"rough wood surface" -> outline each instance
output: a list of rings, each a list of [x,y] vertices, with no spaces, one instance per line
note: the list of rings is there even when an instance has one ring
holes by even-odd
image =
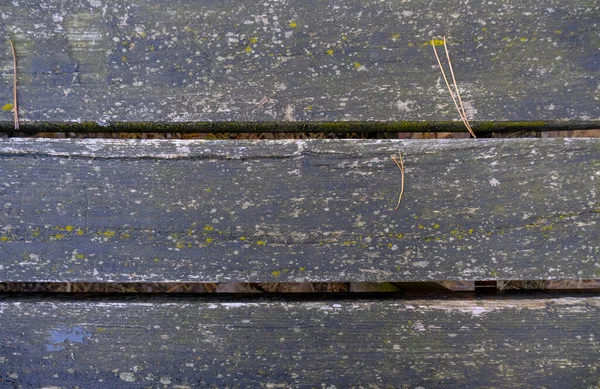
[[[90,282],[133,281],[194,282],[421,281],[443,280],[597,278],[600,249],[600,139],[546,139],[411,141],[284,140],[280,141],[206,141],[52,140],[12,138],[0,141],[0,281],[85,281]],[[406,170],[405,194],[399,209],[394,211],[401,184],[399,171],[389,154],[403,153]]]
[[[458,118],[441,77],[429,41],[448,35],[452,58],[469,116],[477,120],[486,121],[599,121],[600,113],[598,100],[599,40],[597,29],[600,11],[595,0],[511,1],[466,2],[458,0],[418,0],[248,1],[179,0],[166,2],[137,0],[23,0],[0,3],[4,37],[13,36],[19,62],[19,99],[23,121],[80,121],[104,123],[115,121],[183,122],[372,121],[446,121]],[[0,106],[12,103],[12,58],[6,38],[1,57]],[[13,121],[7,105],[0,118],[5,124]]]
[[[229,299],[183,298],[126,300],[118,299],[79,300],[0,297],[0,319],[3,324],[0,336],[0,381],[11,382],[17,387],[154,388],[243,388],[335,387],[340,388],[464,388],[567,387],[592,388],[598,385],[600,297],[558,297],[538,296],[525,298],[457,300],[435,299],[398,300],[394,299],[323,299],[319,300],[267,299]]]

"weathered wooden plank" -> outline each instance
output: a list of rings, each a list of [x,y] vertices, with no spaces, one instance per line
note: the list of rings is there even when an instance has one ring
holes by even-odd
[[[161,122],[394,121],[449,121],[457,118],[428,41],[448,35],[455,68],[469,115],[478,121],[496,121],[599,121],[598,80],[599,63],[597,26],[600,10],[594,0],[527,0],[516,2],[494,0],[483,3],[456,0],[362,1],[346,0],[322,1],[242,1],[182,0],[165,2],[136,0],[19,0],[18,6],[5,0],[0,5],[4,29],[16,43],[19,68],[21,118],[29,121],[84,122],[139,121]],[[0,105],[12,103],[12,55],[7,41],[0,64],[3,74],[0,84]],[[9,112],[0,112],[0,118],[5,124],[13,120]]]
[[[284,387],[405,388],[424,387],[465,388],[595,387],[599,381],[600,351],[598,325],[600,318],[600,297],[553,298],[548,296],[462,300],[432,299],[323,299],[307,300],[178,298],[138,300],[106,299],[89,300],[0,297],[0,316],[3,326],[0,336],[0,380],[11,382],[17,387],[153,388],[158,387]]]
[[[600,139],[537,139],[414,141],[347,141],[343,140],[223,141],[45,140],[13,138],[0,141],[0,281],[81,281],[92,282],[131,281],[196,282],[419,281],[443,280],[597,278],[599,274],[600,237]],[[406,165],[405,194],[399,209],[394,211],[402,176],[389,154],[402,152]]]

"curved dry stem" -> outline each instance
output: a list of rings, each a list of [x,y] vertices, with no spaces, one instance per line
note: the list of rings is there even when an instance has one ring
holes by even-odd
[[[461,109],[457,100],[454,96],[454,92],[453,92],[438,54],[434,44],[434,40],[432,38],[431,43],[435,56],[441,71],[442,75],[454,104],[457,111],[463,123],[471,135],[475,138],[476,136],[473,131],[469,123],[461,101],[460,103],[463,109]],[[458,88],[454,77],[452,68],[450,62],[449,65],[452,75],[455,89],[458,97],[459,95]],[[447,51],[446,42],[445,36],[443,39],[447,57],[449,61],[449,52]]]
[[[399,160],[393,155],[391,155],[392,160],[395,162],[399,169],[401,173],[401,190],[396,207],[395,206],[394,211],[398,209],[403,196],[404,190],[404,186],[405,172],[403,160],[401,153],[399,153]]]
[[[13,75],[14,80],[13,87],[13,102],[14,122],[14,126],[15,130],[19,129],[18,105],[17,100],[17,60],[15,47],[13,41],[9,37],[9,40],[11,47],[13,58],[13,64],[14,68]]]

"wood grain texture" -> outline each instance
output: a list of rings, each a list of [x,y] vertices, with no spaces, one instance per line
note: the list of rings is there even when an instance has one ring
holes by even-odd
[[[596,26],[600,13],[595,0],[527,0],[516,2],[495,0],[482,3],[439,0],[382,1],[378,0],[288,1],[250,1],[178,0],[169,2],[134,0],[20,0],[17,6],[7,1],[0,2],[4,32],[14,38],[19,62],[19,102],[22,120],[37,122],[215,122],[450,121],[458,118],[439,72],[429,41],[446,34],[468,115],[483,122],[513,121],[599,121],[600,115],[598,100],[599,42]],[[7,40],[0,63],[4,75],[0,81],[0,105],[12,103],[12,60]],[[12,117],[9,111],[0,112],[0,120],[10,124]]]
[[[12,139],[0,141],[0,281],[165,282],[281,282],[438,281],[442,280],[598,278],[600,199],[600,140],[583,139],[442,140],[434,142],[389,140],[369,141],[327,140],[237,141],[66,140]],[[406,170],[405,194],[399,209],[394,211],[400,188],[400,172],[389,155],[403,153]]]
[[[303,387],[374,388],[493,388],[569,387],[592,388],[599,383],[599,343],[600,297],[554,297],[538,297],[461,300],[433,299],[322,299],[318,300],[179,298],[157,299],[77,299],[0,297],[0,317],[3,327],[0,337],[0,381],[11,382],[17,387],[154,388],[165,387],[182,388]]]

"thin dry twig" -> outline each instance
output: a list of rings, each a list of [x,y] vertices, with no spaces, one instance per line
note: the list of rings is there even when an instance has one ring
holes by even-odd
[[[456,92],[453,91],[451,87],[442,64],[435,47],[433,38],[431,42],[432,47],[443,77],[449,92],[456,108],[463,123],[471,135],[476,139],[476,136],[469,123],[467,117],[465,108],[461,98],[459,90],[454,73],[450,58],[449,51],[448,51],[446,38],[444,35],[443,39],[445,52],[454,87]],[[455,92],[456,94],[457,98],[455,97]]]
[[[401,173],[401,190],[396,207],[395,206],[394,211],[398,209],[403,196],[404,191],[405,171],[402,155],[399,151],[399,160],[393,155],[391,155],[392,160],[395,162],[399,169]]]
[[[18,105],[17,100],[17,60],[15,48],[13,41],[9,37],[9,41],[11,46],[13,58],[13,68],[14,66],[13,75],[14,80],[13,89],[13,102],[14,122],[14,126],[15,130],[19,129]]]

